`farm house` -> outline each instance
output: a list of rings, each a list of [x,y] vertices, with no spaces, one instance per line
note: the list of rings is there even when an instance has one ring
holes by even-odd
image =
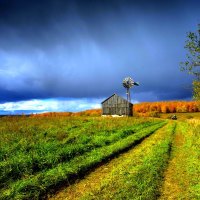
[[[133,114],[133,104],[129,102],[123,98],[117,95],[118,94],[113,94],[113,95],[104,100],[101,104],[102,104],[102,115],[117,115],[121,116],[125,115],[132,116]]]

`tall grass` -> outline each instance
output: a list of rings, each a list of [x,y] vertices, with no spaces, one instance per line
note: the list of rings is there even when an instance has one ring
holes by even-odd
[[[137,200],[144,199],[157,199],[160,194],[160,187],[162,184],[164,171],[168,163],[169,156],[171,144],[176,125],[174,122],[173,124],[169,124],[150,137],[139,146],[135,149],[131,151],[129,156],[126,156],[122,163],[115,167],[108,177],[104,180],[103,180],[99,188],[92,190],[86,194],[80,199],[94,199],[133,199]]]
[[[199,138],[200,132],[200,120],[189,120],[189,123],[183,122],[179,122],[177,128],[177,133],[176,133],[172,147],[172,159],[169,164],[168,168],[165,175],[166,176],[161,198],[159,199],[167,199],[165,198],[172,199],[200,199],[200,183],[199,179],[200,171],[200,167],[199,163],[200,159],[200,136]]]
[[[148,122],[140,124],[132,127],[132,129],[125,127],[120,128],[122,129],[110,131],[110,134],[105,131],[101,132],[97,132],[93,135],[87,135],[83,134],[81,135],[73,141],[66,140],[65,142],[61,143],[58,141],[53,141],[45,143],[41,142],[35,144],[29,145],[25,140],[24,149],[15,153],[11,158],[11,156],[0,163],[1,166],[0,171],[0,187],[6,184],[11,179],[13,180],[21,178],[24,176],[32,175],[39,171],[48,169],[52,168],[56,166],[62,162],[67,162],[76,156],[81,155],[86,152],[93,150],[95,148],[99,148],[104,146],[109,145],[134,133],[142,129],[151,125],[159,123],[155,121],[153,122]],[[20,144],[23,145],[23,143]]]
[[[71,179],[83,173],[93,166],[105,159],[127,148],[156,130],[166,123],[158,120],[136,120],[132,118],[120,119],[80,118],[53,117],[51,118],[30,118],[22,117],[20,118],[3,118],[0,121],[0,130],[2,137],[0,141],[1,145],[0,152],[0,175],[1,199],[34,199],[41,198],[48,190],[64,181]]]

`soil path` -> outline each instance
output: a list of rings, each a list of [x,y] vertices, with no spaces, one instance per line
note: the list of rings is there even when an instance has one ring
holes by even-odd
[[[118,169],[126,167],[123,163],[126,163],[126,165],[130,162],[131,162],[136,159],[136,155],[141,155],[137,157],[138,163],[139,165],[141,157],[140,156],[144,154],[145,154],[144,150],[146,146],[151,145],[152,145],[151,142],[156,139],[157,135],[162,131],[164,130],[166,126],[164,126],[153,134],[151,135],[135,147],[127,152],[121,154],[117,157],[111,160],[107,163],[95,169],[89,174],[84,177],[84,179],[78,180],[73,184],[69,186],[68,186],[60,191],[52,197],[49,198],[49,200],[74,200],[81,199],[87,192],[87,194],[95,190],[98,190],[104,182],[104,180],[108,180],[116,177],[112,177],[113,175],[112,171],[116,170],[116,165]]]

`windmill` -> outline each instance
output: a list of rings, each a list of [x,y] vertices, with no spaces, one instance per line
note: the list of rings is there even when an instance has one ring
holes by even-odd
[[[134,82],[132,78],[130,77],[126,77],[126,79],[125,77],[123,81],[123,85],[126,89],[127,99],[127,101],[131,103],[130,88],[134,86],[135,84],[135,86],[139,86],[139,83],[138,82]]]

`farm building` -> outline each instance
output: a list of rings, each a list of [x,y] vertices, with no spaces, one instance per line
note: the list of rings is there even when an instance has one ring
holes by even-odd
[[[118,115],[120,116],[125,115],[132,116],[133,114],[133,104],[129,102],[123,98],[117,95],[118,94],[113,94],[113,95],[104,100],[101,104],[102,104],[102,115]]]

